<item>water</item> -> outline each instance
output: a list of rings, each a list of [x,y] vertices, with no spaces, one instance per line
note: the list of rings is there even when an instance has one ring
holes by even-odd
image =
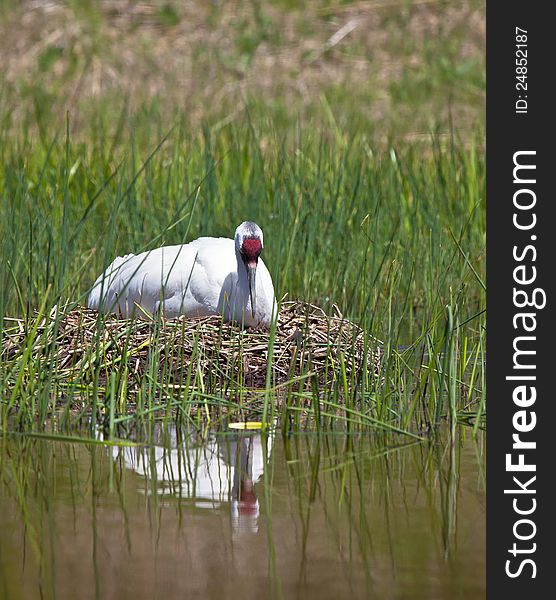
[[[0,438],[0,598],[121,598],[336,598],[423,599],[482,598],[485,594],[485,505],[483,437],[473,441],[467,429],[460,430],[454,442],[407,444],[405,439],[373,435],[297,434],[292,436],[231,433],[201,436],[171,427],[158,427],[133,439],[150,443],[126,448],[15,436]]]

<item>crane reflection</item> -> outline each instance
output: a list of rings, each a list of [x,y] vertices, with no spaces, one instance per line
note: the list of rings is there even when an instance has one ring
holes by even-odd
[[[258,532],[260,509],[255,484],[262,478],[271,453],[273,433],[267,434],[237,431],[232,434],[222,434],[212,433],[203,439],[171,424],[164,427],[156,425],[149,446],[114,447],[112,451],[115,459],[144,479],[146,493],[188,501],[198,508],[218,510],[229,504],[233,532],[237,534],[244,532]]]

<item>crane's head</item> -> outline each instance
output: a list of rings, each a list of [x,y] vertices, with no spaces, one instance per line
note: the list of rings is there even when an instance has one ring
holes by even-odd
[[[235,244],[236,252],[241,258],[246,268],[248,281],[252,316],[255,317],[256,303],[256,272],[259,256],[263,248],[263,232],[257,224],[247,221],[239,225],[235,234]]]

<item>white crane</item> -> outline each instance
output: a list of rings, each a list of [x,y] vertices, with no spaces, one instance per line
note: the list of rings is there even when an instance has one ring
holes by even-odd
[[[182,315],[189,317],[220,315],[227,321],[233,321],[249,327],[268,326],[277,315],[277,307],[272,279],[264,263],[259,257],[263,249],[263,232],[256,223],[245,221],[236,230],[234,240],[226,238],[201,237],[187,244],[162,247],[135,255],[131,254],[116,258],[97,279],[88,298],[88,307],[108,313],[117,313],[124,317],[142,316],[142,312],[153,314],[161,313],[169,319]]]

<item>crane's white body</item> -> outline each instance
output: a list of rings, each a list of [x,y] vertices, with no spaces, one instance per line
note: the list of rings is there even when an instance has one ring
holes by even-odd
[[[277,315],[277,307],[272,279],[262,260],[258,260],[253,292],[254,308],[252,307],[247,270],[238,248],[238,239],[202,237],[187,244],[163,247],[135,255],[131,254],[116,258],[106,270],[97,279],[88,298],[89,308],[120,314],[124,317],[141,317],[145,313],[162,314],[169,319],[179,316],[194,317],[221,315],[227,321],[233,321],[250,327],[263,326],[268,327]]]

